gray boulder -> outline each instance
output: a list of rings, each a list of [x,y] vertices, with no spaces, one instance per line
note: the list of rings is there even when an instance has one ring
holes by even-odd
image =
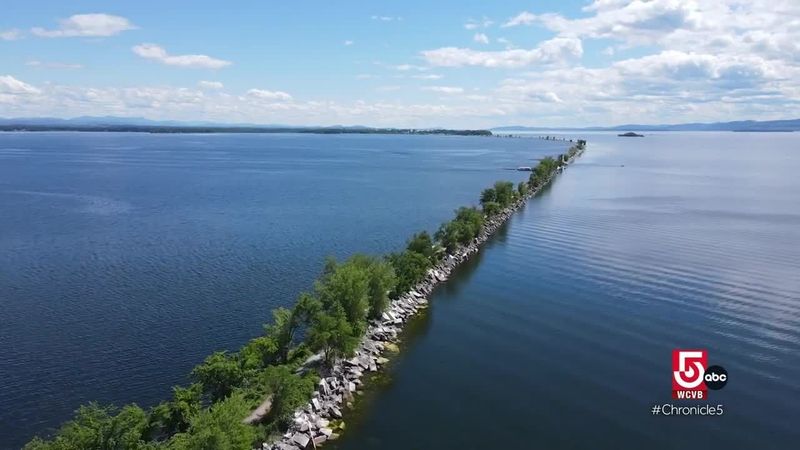
[[[293,442],[300,446],[300,448],[306,448],[306,447],[310,441],[310,439],[306,434],[300,433],[296,433],[292,438],[292,442]]]

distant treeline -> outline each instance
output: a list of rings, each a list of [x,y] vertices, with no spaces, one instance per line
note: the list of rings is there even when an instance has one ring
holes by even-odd
[[[139,125],[48,125],[26,124],[0,124],[0,131],[19,131],[36,132],[59,131],[92,132],[128,132],[161,133],[173,134],[178,133],[297,133],[320,134],[392,134],[415,135],[448,135],[471,136],[491,136],[492,132],[488,130],[421,129],[378,128],[356,127],[257,127],[199,126],[161,126]]]
[[[546,157],[534,168],[528,180],[515,185],[508,181],[500,181],[482,192],[479,206],[459,207],[453,219],[442,224],[433,236],[424,230],[412,236],[402,250],[382,257],[357,254],[341,262],[329,257],[312,291],[301,293],[293,307],[273,309],[271,323],[265,324],[261,335],[252,339],[236,352],[219,351],[209,356],[190,373],[191,385],[173,387],[173,398],[146,410],[132,403],[121,408],[92,403],[80,407],[72,420],[63,425],[53,437],[47,440],[36,438],[27,444],[23,450],[196,450],[249,450],[286,429],[296,409],[309,402],[320,379],[317,370],[302,370],[311,355],[320,354],[322,363],[319,369],[323,374],[338,359],[352,357],[370,322],[380,318],[392,299],[406,294],[426,278],[428,271],[441,261],[474,241],[481,233],[487,221],[549,182],[557,172],[584,148],[586,141],[578,141],[576,145],[557,157]],[[253,426],[242,420],[267,397],[271,399],[270,411]]]

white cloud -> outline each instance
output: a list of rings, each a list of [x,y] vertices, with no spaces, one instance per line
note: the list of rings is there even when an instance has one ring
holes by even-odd
[[[247,96],[261,100],[278,101],[288,101],[292,99],[291,95],[285,92],[281,91],[273,91],[258,89],[251,89],[247,91]]]
[[[214,90],[219,90],[224,88],[224,84],[222,82],[214,81],[207,81],[203,80],[198,82],[198,87],[199,87],[203,89]]]
[[[436,80],[441,79],[444,77],[442,75],[436,74],[420,74],[416,75],[414,75],[411,77],[415,79],[428,80]]]
[[[483,33],[477,33],[473,36],[473,40],[478,43],[487,44],[489,44],[489,39],[487,35]]]
[[[573,58],[579,58],[584,54],[581,42],[578,38],[558,37],[541,43],[537,48],[528,50],[522,49],[513,49],[501,51],[479,51],[465,48],[447,47],[434,50],[423,51],[422,55],[432,66],[460,67],[465,66],[479,66],[497,68],[510,68],[521,67],[536,64],[549,64],[560,63]]]
[[[78,14],[65,19],[60,20],[60,24],[59,28],[50,30],[39,27],[32,28],[30,32],[37,36],[53,38],[58,37],[103,37],[115,35],[124,31],[136,29],[137,27],[124,17],[106,14],[95,13],[91,14]]]
[[[352,40],[346,40],[342,43],[346,46],[350,46],[354,44],[354,41]]]
[[[537,16],[527,11],[524,11],[516,16],[510,19],[501,25],[503,27],[512,27],[522,25],[529,25],[533,23],[537,20]]]
[[[635,79],[639,77],[646,78],[664,83],[680,83],[687,87],[686,83],[699,82],[709,88],[716,83],[730,89],[752,88],[769,80],[780,81],[783,77],[791,76],[783,64],[768,61],[756,56],[737,56],[702,54],[669,50],[636,59],[620,61],[611,66],[626,78]]]
[[[50,83],[34,86],[8,76],[0,76],[0,105],[4,116],[46,116],[113,115],[159,119],[301,124],[357,124],[420,127],[440,126],[459,127],[483,127],[514,122],[553,125],[579,125],[639,122],[691,121],[742,118],[770,119],[800,115],[800,73],[789,65],[704,54],[668,54],[647,60],[629,59],[604,68],[552,67],[505,79],[494,89],[481,89],[480,93],[453,86],[434,86],[435,100],[418,103],[401,100],[405,95],[395,95],[396,101],[367,102],[363,101],[339,102],[325,100],[297,101],[285,93],[255,89],[238,96],[221,90],[161,86],[157,87],[101,88],[67,86]],[[741,68],[753,65],[762,69],[741,75]],[[399,86],[382,88],[387,95]]]
[[[677,30],[690,30],[700,28],[718,20],[717,15],[733,8],[738,16],[749,17],[740,7],[746,8],[749,3],[727,0],[705,0],[701,2],[672,0],[628,1],[606,0],[596,0],[582,10],[592,15],[583,18],[571,19],[555,13],[534,14],[524,11],[502,25],[506,27],[537,24],[565,36],[589,37],[598,39],[603,38],[625,41],[635,45],[652,44]]]
[[[495,92],[495,101],[511,114],[536,114],[541,118],[575,124],[575,117],[579,117],[582,124],[649,123],[731,120],[746,118],[772,119],[800,115],[800,83],[793,81],[800,76],[800,69],[781,62],[767,60],[755,55],[741,56],[719,55],[668,50],[656,54],[619,61],[607,67],[590,69],[581,67],[563,68],[532,72],[523,78],[513,78],[503,81]]]
[[[411,64],[399,64],[401,65],[389,66],[392,68],[398,71],[404,71],[402,72],[413,71],[425,71],[429,68],[423,66],[419,66]]]
[[[699,26],[698,4],[693,2],[681,2],[673,0],[655,0],[648,2],[636,1],[625,4],[613,4],[609,2],[591,5],[595,15],[582,19],[570,20],[554,14],[541,15],[538,18],[544,26],[558,32],[598,38],[608,38],[620,40],[634,39],[637,44],[655,42],[659,37],[678,29],[693,29]]]
[[[22,33],[17,29],[7,29],[9,30],[0,31],[0,40],[7,41],[12,41],[20,39],[22,37]]]
[[[141,44],[132,47],[132,51],[139,56],[148,59],[155,60],[167,65],[191,68],[200,68],[219,69],[233,64],[229,61],[213,58],[209,56],[200,54],[196,55],[169,55],[165,49],[155,44]]]
[[[424,90],[451,95],[458,94],[462,94],[464,91],[464,89],[460,87],[444,86],[430,86],[421,88]]]
[[[558,95],[552,92],[548,92],[544,94],[544,98],[549,101],[552,102],[556,103],[560,103],[564,102],[558,97]]]
[[[386,22],[395,21],[402,21],[403,19],[402,17],[398,16],[390,16],[372,15],[370,19],[380,21]]]
[[[0,93],[4,94],[25,95],[42,93],[39,89],[31,85],[21,81],[9,75],[0,76]]]
[[[403,88],[401,87],[403,86],[395,85],[386,85],[382,86],[379,86],[375,88],[376,91],[381,92],[393,92],[398,91]]]
[[[45,62],[37,60],[30,60],[26,61],[25,65],[31,67],[38,67],[50,69],[79,69],[83,68],[83,65],[75,63],[51,62]]]
[[[491,26],[494,22],[490,19],[483,17],[480,21],[472,19],[470,19],[464,24],[464,28],[468,30],[475,30],[479,28],[487,28]]]

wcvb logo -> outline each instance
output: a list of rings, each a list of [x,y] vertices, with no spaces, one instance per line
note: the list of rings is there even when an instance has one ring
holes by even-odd
[[[727,382],[728,375],[725,369],[720,366],[708,366],[706,350],[697,350],[675,349],[672,353],[672,399],[688,399],[703,400],[707,399],[707,389],[718,390],[723,388]]]

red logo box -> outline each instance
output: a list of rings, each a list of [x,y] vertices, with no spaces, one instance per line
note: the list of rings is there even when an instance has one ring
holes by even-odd
[[[672,368],[673,372],[672,381],[672,399],[679,399],[703,400],[707,399],[707,388],[704,382],[704,376],[707,366],[707,351],[698,349],[675,349],[672,353]]]

